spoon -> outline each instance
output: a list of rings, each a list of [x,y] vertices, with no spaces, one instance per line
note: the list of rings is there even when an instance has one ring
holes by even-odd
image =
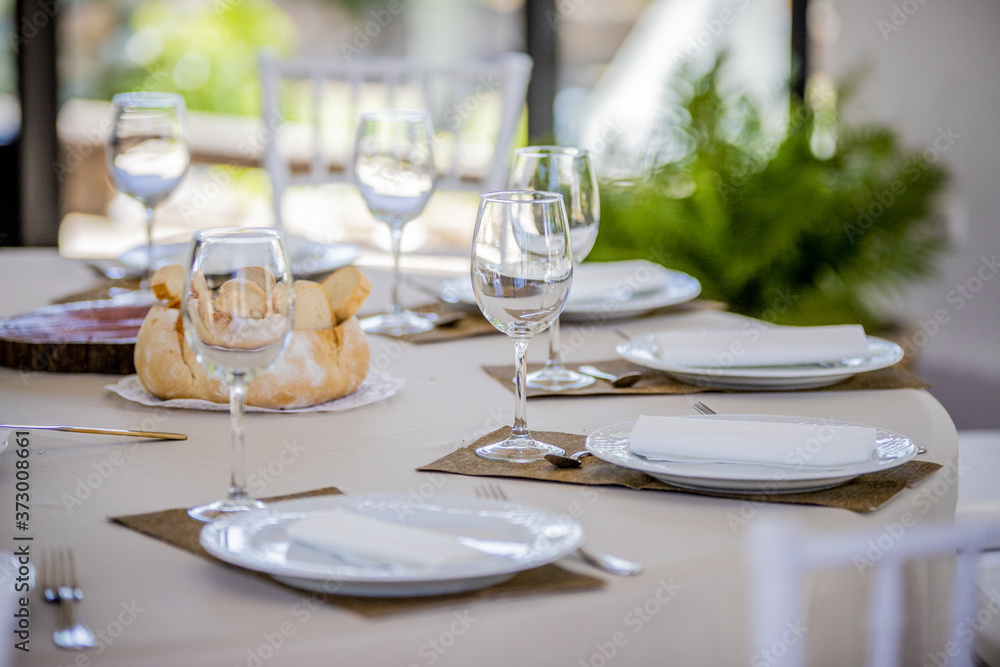
[[[593,454],[586,450],[581,450],[569,456],[564,456],[553,454],[547,454],[544,458],[557,467],[562,468],[576,468],[581,466],[580,459]]]
[[[613,387],[620,388],[630,387],[638,382],[642,377],[642,373],[637,371],[628,372],[618,376],[601,371],[594,366],[586,365],[580,365],[577,370],[587,375],[608,381]]]

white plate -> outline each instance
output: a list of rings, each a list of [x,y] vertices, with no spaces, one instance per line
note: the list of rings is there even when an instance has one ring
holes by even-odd
[[[904,354],[902,348],[896,344],[880,338],[868,336],[869,353],[867,357],[830,362],[781,366],[770,366],[714,368],[689,366],[667,363],[659,356],[655,333],[630,339],[617,345],[616,352],[624,358],[634,363],[663,371],[677,379],[690,384],[717,388],[763,390],[783,390],[816,388],[832,385],[859,373],[873,371],[893,365],[902,359]]]
[[[338,594],[372,597],[427,596],[473,590],[502,582],[521,571],[547,564],[573,553],[583,540],[582,528],[574,521],[543,510],[510,503],[479,499],[440,496],[425,500],[403,495],[346,495],[284,501],[271,504],[267,509],[228,515],[203,527],[200,544],[213,556],[232,564],[268,574],[282,582],[305,589]],[[466,563],[427,568],[399,565],[359,565],[289,542],[285,527],[296,520],[347,509],[371,517],[458,535],[461,541],[492,556]]]
[[[876,446],[873,458],[865,462],[834,468],[819,468],[780,466],[734,462],[681,462],[650,459],[633,454],[630,450],[630,436],[636,421],[607,426],[593,433],[586,439],[586,448],[600,459],[623,467],[640,471],[672,485],[700,490],[735,491],[742,493],[775,494],[811,491],[834,487],[860,475],[892,468],[911,460],[917,453],[917,448],[908,438],[897,433],[876,428]],[[766,415],[711,415],[689,417],[693,419],[717,419],[813,425],[860,425],[842,421],[790,416]]]
[[[296,278],[318,277],[353,263],[361,253],[357,246],[348,244],[326,244],[312,241],[296,235],[286,235],[286,246],[291,263],[292,272]],[[188,243],[155,244],[153,252],[157,260],[157,265],[184,264]],[[128,250],[118,258],[119,262],[135,269],[143,269],[146,265],[147,249],[144,245]]]
[[[602,298],[594,298],[593,291],[588,289],[588,298],[575,297],[572,288],[561,317],[563,321],[585,321],[597,318],[601,321],[634,317],[658,308],[684,303],[696,297],[701,291],[701,284],[690,275],[647,262],[620,262],[625,266],[620,278],[614,278],[613,272],[609,272],[605,263],[584,264],[573,269],[576,277],[593,269],[609,276],[607,293]],[[477,306],[470,277],[461,277],[442,282],[439,295],[443,301],[473,306]],[[630,272],[627,267],[640,266],[638,270]],[[651,285],[652,289],[643,289],[643,285]]]

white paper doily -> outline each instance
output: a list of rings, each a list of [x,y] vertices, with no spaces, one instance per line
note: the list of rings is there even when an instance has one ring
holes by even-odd
[[[405,380],[393,377],[385,372],[371,370],[359,388],[349,395],[320,404],[301,408],[275,409],[247,406],[246,412],[269,412],[292,413],[338,411],[347,410],[377,402],[393,395],[405,384]],[[199,399],[176,399],[164,400],[151,395],[142,385],[137,375],[129,375],[122,378],[115,384],[104,387],[127,400],[151,407],[158,407],[223,411],[229,411],[229,403],[221,404]]]

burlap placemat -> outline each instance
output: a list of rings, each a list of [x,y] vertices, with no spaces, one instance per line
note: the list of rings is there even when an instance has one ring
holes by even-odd
[[[761,391],[760,389],[748,390],[725,389],[699,386],[685,383],[670,377],[667,373],[634,364],[624,359],[591,362],[581,361],[566,365],[572,368],[588,364],[613,375],[621,375],[627,372],[643,372],[643,377],[634,386],[615,388],[607,381],[600,379],[590,386],[575,390],[554,392],[528,388],[526,397],[650,394],[681,395],[705,392],[738,393],[742,391]],[[913,372],[897,364],[890,367],[853,376],[831,386],[813,389],[795,389],[782,391],[852,391],[876,389],[893,389],[906,388],[923,389],[931,386]],[[483,369],[492,377],[513,392],[514,365],[483,365]],[[528,363],[528,373],[543,367],[542,363]]]
[[[476,447],[508,437],[510,430],[508,426],[487,435],[472,444],[417,469],[421,471],[432,471],[477,476],[507,477],[590,485],[615,485],[637,490],[669,491],[748,501],[815,505],[838,508],[864,513],[878,509],[910,485],[918,482],[943,466],[935,463],[913,460],[892,469],[863,475],[831,489],[797,493],[763,494],[732,493],[687,489],[662,482],[642,472],[629,469],[591,457],[583,458],[581,467],[569,469],[556,467],[546,461],[523,464],[514,464],[480,458],[475,453]],[[535,437],[563,448],[570,454],[584,449],[586,435],[539,431],[534,433]]]
[[[461,604],[476,600],[538,595],[542,594],[594,590],[604,586],[603,580],[569,571],[554,564],[550,564],[519,573],[505,582],[483,589],[461,593],[421,597],[393,598],[372,598],[307,591],[312,600],[336,605],[366,617],[375,618],[404,612],[419,611],[445,605]],[[301,595],[304,591],[279,582],[266,574],[238,567],[214,558],[201,547],[199,537],[203,523],[190,518],[185,509],[171,509],[157,512],[108,518],[113,522],[176,547],[217,564],[234,569]],[[272,502],[289,499],[341,494],[334,486],[306,492],[264,499]]]
[[[430,302],[410,309],[416,312],[429,313],[436,315],[442,323],[429,331],[402,336],[401,339],[414,344],[434,343],[500,333],[478,310],[440,302]]]

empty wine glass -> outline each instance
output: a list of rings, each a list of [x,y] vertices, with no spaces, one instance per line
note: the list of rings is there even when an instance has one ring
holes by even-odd
[[[499,330],[511,337],[515,350],[515,418],[508,439],[478,447],[476,452],[480,457],[521,463],[542,460],[546,454],[565,454],[562,448],[535,440],[528,430],[525,416],[526,402],[526,352],[531,337],[549,327],[561,313],[570,289],[573,265],[570,237],[562,196],[556,193],[528,191],[508,191],[482,194],[473,240],[471,276],[476,301],[484,316]]]
[[[143,285],[147,286],[154,267],[153,239],[152,235],[154,209],[174,191],[188,170],[190,158],[187,142],[186,112],[183,98],[177,94],[154,92],[131,92],[113,96],[113,118],[106,151],[106,157],[110,175],[120,191],[140,203],[144,209],[146,228],[146,263],[144,268]]]
[[[255,377],[265,372],[282,354],[291,333],[294,314],[294,294],[291,271],[281,232],[271,229],[229,229],[203,230],[195,233],[190,246],[182,304],[184,334],[198,361],[212,375],[220,378],[229,386],[231,423],[232,465],[229,490],[226,499],[188,510],[190,517],[209,522],[219,514],[263,507],[262,503],[249,497],[245,488],[244,451],[244,413],[248,386]]]
[[[567,211],[574,260],[578,265],[589,254],[596,241],[600,216],[598,186],[589,153],[586,149],[557,146],[530,146],[516,150],[507,185],[513,189],[530,189],[562,193]],[[552,391],[562,391],[582,388],[594,384],[595,378],[564,367],[559,342],[559,320],[555,319],[549,330],[549,357],[543,368],[528,375],[527,387]]]
[[[355,179],[361,194],[374,218],[390,226],[393,261],[393,274],[389,308],[384,314],[362,320],[361,325],[366,331],[396,336],[430,330],[436,325],[433,318],[401,308],[398,295],[402,230],[405,224],[421,214],[436,186],[437,177],[433,154],[433,129],[429,113],[417,110],[387,109],[362,114],[356,135],[353,166]]]

